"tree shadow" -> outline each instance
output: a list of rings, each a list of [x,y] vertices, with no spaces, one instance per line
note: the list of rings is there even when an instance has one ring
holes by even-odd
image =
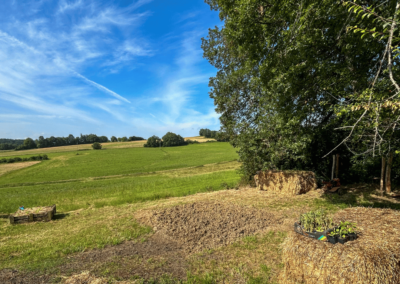
[[[0,213],[0,218],[4,219],[8,219],[9,218],[9,214],[4,214]]]
[[[389,208],[397,210],[400,210],[400,200],[393,197],[385,193],[381,193],[379,190],[379,185],[371,183],[372,184],[358,184],[354,185],[342,186],[343,194],[341,195],[336,194],[326,193],[322,196],[323,199],[333,205],[338,206],[342,208],[349,207],[354,207],[359,206],[375,208]]]
[[[70,216],[70,213],[57,213],[53,216],[53,220],[61,220],[65,218]]]

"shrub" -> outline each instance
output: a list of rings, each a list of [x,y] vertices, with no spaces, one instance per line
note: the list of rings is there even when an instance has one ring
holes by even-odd
[[[95,150],[102,149],[102,145],[98,142],[95,142],[92,144],[92,148]]]
[[[187,144],[198,144],[200,143],[196,140],[187,139],[185,142]]]
[[[145,139],[141,137],[132,136],[127,140],[132,141],[140,141],[145,140]]]
[[[186,145],[186,144],[183,137],[181,137],[181,136],[171,132],[168,132],[167,134],[162,137],[163,145],[164,147],[168,147],[177,146]]]
[[[46,155],[40,156],[42,155],[37,155],[39,156],[23,157],[25,158],[16,157],[7,159],[5,158],[0,159],[0,163],[11,163],[25,161],[34,161],[49,160],[48,156]]]
[[[163,145],[163,141],[161,141],[161,139],[157,136],[153,135],[152,137],[148,138],[147,143],[143,145],[145,146],[143,147],[159,147]]]

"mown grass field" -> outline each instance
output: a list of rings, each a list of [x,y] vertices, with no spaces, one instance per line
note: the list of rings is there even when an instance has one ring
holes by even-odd
[[[8,173],[2,176],[0,180],[0,185],[6,185],[66,180],[95,177],[140,173],[144,173],[197,166],[227,161],[232,161],[237,159],[237,155],[234,149],[227,143],[200,143],[181,147],[159,148],[119,148],[99,150],[74,151],[59,153],[48,153],[50,160],[42,162],[31,167]],[[19,155],[19,157],[29,157],[29,155]]]
[[[0,150],[0,157],[13,156],[29,155],[33,155],[53,153],[68,152],[75,151],[90,150],[92,149],[91,144],[78,144],[80,145],[63,146],[53,147],[47,148],[33,149],[17,151],[11,150]],[[142,147],[146,143],[146,139],[142,141],[116,142],[101,143],[104,149],[123,148],[137,148]]]
[[[235,150],[227,143],[207,143],[169,148],[133,148],[128,141],[127,148],[107,148],[103,150],[76,151],[71,145],[68,152],[53,153],[41,148],[35,154],[48,154],[50,159],[21,169],[14,166],[21,163],[0,165],[4,167],[14,167],[12,171],[6,172],[0,177],[0,254],[0,269],[9,267],[22,269],[55,266],[64,256],[74,252],[117,244],[127,240],[140,239],[152,230],[140,225],[130,216],[120,217],[129,206],[139,207],[143,202],[213,191],[235,186],[240,178],[236,170],[239,166]],[[49,223],[40,223],[14,226],[8,225],[7,214],[14,212],[22,205],[26,207],[42,206],[56,204],[59,218]],[[30,156],[30,152],[20,151],[18,157]],[[86,209],[78,216],[72,212]],[[125,143],[113,143],[121,146]]]

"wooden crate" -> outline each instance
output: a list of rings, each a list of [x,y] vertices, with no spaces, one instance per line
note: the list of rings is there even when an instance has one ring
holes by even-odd
[[[52,205],[52,206],[45,207],[45,208],[44,212],[25,214],[27,215],[14,216],[17,214],[10,214],[9,218],[10,222],[10,224],[17,224],[33,222],[48,221],[52,220],[52,219],[56,213],[56,205]]]

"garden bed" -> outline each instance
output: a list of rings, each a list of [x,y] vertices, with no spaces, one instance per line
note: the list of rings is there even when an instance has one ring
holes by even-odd
[[[9,215],[10,224],[17,224],[33,222],[46,221],[51,221],[54,216],[56,213],[56,205],[52,205],[52,206],[41,207],[27,208],[23,210],[19,209],[16,213],[12,214]]]

